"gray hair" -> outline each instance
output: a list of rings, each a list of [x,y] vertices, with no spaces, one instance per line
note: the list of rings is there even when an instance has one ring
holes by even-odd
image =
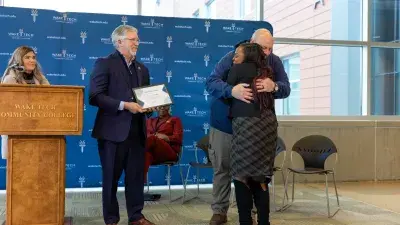
[[[255,30],[251,38],[253,40],[257,39],[259,37],[264,35],[268,35],[272,37],[272,36],[271,32],[267,29],[263,28],[259,28],[261,29],[257,29],[256,32]]]
[[[126,37],[126,33],[130,31],[131,32],[139,33],[138,32],[137,28],[134,27],[129,25],[121,25],[114,29],[114,30],[111,35],[112,42],[115,47],[117,47],[117,41],[120,40],[124,39]]]

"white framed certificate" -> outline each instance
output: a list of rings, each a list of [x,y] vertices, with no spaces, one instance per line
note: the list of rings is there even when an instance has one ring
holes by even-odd
[[[132,89],[137,102],[143,109],[151,108],[155,107],[159,107],[173,104],[172,98],[171,97],[165,84],[160,84],[156,85],[151,85]]]

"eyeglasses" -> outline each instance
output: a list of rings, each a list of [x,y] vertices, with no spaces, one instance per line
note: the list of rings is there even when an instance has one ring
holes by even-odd
[[[140,42],[140,39],[132,38],[126,38],[124,39],[129,40],[135,42]]]

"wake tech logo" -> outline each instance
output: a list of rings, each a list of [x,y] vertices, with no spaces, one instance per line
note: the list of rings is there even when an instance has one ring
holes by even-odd
[[[140,23],[142,27],[147,28],[154,29],[158,29],[163,28],[164,24],[163,24],[159,22],[158,22],[153,18],[152,20],[151,18],[149,22],[142,22]]]
[[[204,25],[206,29],[207,34],[209,31],[209,27],[210,29],[211,24],[209,20],[207,20],[207,22],[206,20]]]
[[[61,51],[61,53],[52,53],[52,57],[55,59],[62,60],[72,60],[76,59],[76,54],[72,54],[67,52],[68,51],[64,49],[64,50]]]
[[[68,14],[66,13],[61,13],[61,16],[53,16],[53,20],[56,22],[60,23],[73,24],[77,22],[77,19],[75,18],[68,17]]]
[[[207,113],[207,112],[202,110],[198,110],[198,108],[197,107],[193,107],[193,110],[188,110],[184,112],[186,116],[193,117],[205,117]]]
[[[241,33],[245,30],[244,29],[243,27],[237,27],[235,23],[232,23],[230,27],[225,27],[225,26],[221,29],[224,29],[222,30],[228,33],[233,33],[238,34],[236,33]]]
[[[172,40],[172,36],[167,36],[167,40],[166,41],[168,44],[168,48],[171,48],[171,44],[173,41]]]
[[[207,135],[210,128],[210,127],[209,123],[204,123],[203,125],[203,129],[205,133],[205,135]]]
[[[149,57],[141,57],[140,60],[145,64],[159,64],[164,62],[164,61],[163,57],[154,57],[154,54],[150,54]]]
[[[32,33],[28,33],[24,32],[24,30],[25,29],[21,28],[16,33],[12,32],[8,32],[9,37],[13,38],[11,39],[24,40],[28,40],[32,39],[35,35]]]
[[[205,97],[205,101],[208,101],[209,92],[208,94],[207,90],[204,90],[203,94]]]
[[[34,23],[35,23],[38,16],[38,10],[36,9],[32,9],[31,11],[31,15]]]
[[[201,42],[196,38],[192,41],[194,42],[185,42],[185,45],[189,48],[203,48],[207,47],[207,43],[205,42]]]
[[[82,41],[82,44],[85,44],[85,41],[87,37],[87,32],[85,31],[81,31],[80,33],[80,37]]]
[[[190,83],[198,83],[200,84],[205,83],[205,82],[207,78],[205,77],[199,76],[198,73],[194,73],[192,77],[184,77],[185,80]]]
[[[123,25],[127,25],[126,24],[128,21],[128,17],[126,16],[122,16],[121,19],[121,23],[122,21]]]
[[[166,76],[169,84],[171,81],[172,75],[172,71],[166,71]]]
[[[82,81],[83,81],[87,73],[86,68],[82,67],[80,69],[80,73]]]

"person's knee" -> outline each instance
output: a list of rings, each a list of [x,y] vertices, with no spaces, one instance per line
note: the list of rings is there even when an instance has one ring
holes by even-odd
[[[221,153],[221,149],[209,149],[209,154],[210,160],[213,166],[214,170],[220,173],[229,173],[230,169],[230,157],[224,157]]]
[[[151,136],[147,136],[146,143],[146,147],[145,145],[146,150],[148,150],[152,148],[153,148],[153,147],[157,140],[157,137],[153,135],[149,135]]]

